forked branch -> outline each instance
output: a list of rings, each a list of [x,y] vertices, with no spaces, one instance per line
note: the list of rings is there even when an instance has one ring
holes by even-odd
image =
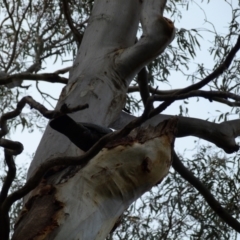
[[[163,10],[167,1],[144,0],[142,4],[141,19],[141,23],[143,31],[143,34],[139,41],[134,45],[120,52],[120,54],[117,54],[116,60],[116,64],[118,72],[124,79],[127,78],[131,81],[134,75],[135,75],[145,66],[162,53],[175,37],[175,28],[173,22],[163,17]]]

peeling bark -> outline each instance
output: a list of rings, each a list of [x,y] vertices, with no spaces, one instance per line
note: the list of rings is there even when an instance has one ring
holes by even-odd
[[[25,205],[24,209],[22,211],[18,221],[15,226],[16,230],[15,229],[14,235],[12,239],[47,239],[47,236],[55,230],[59,225],[58,221],[63,212],[64,203],[63,203],[56,199],[56,188],[52,185],[42,183],[33,193],[33,195]]]
[[[51,176],[47,179],[43,180],[39,187],[33,191],[31,198],[26,202],[24,210],[17,224],[13,239],[104,239],[111,230],[123,212],[130,204],[144,193],[160,182],[167,174],[172,162],[172,153],[175,135],[177,127],[177,117],[161,123],[155,127],[150,126],[134,129],[128,136],[110,143],[98,154],[82,169],[78,168],[71,177],[67,176],[61,172],[55,176]]]

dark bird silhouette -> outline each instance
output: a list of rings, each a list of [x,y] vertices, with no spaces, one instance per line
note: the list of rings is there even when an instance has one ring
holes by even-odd
[[[72,118],[67,115],[63,115],[61,116],[56,118],[50,121],[50,124],[49,122],[50,127],[57,131],[61,133],[70,139],[71,142],[81,149],[86,152],[87,151],[102,137],[107,134],[112,132],[112,130],[95,124],[89,123],[79,123],[75,122]]]

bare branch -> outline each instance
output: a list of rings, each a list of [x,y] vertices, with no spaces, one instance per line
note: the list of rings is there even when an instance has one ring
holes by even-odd
[[[149,87],[149,92],[155,94],[154,99],[158,101],[163,101],[171,99],[179,100],[191,97],[203,97],[209,99],[210,101],[214,101],[225,104],[232,107],[239,107],[240,105],[240,97],[237,95],[229,92],[213,91],[204,91],[200,90],[192,91],[188,93],[173,97],[174,96],[171,96],[181,89],[167,90],[159,90],[155,89],[151,86],[147,86]],[[128,93],[136,92],[140,92],[139,86],[130,86],[128,89]],[[236,102],[232,102],[225,99],[230,98],[231,98],[237,101]]]
[[[221,75],[224,71],[228,69],[232,62],[237,52],[239,51],[240,47],[240,37],[239,35],[237,41],[235,45],[231,50],[221,65],[217,67],[214,71],[201,81],[197,83],[183,89],[179,90],[176,94],[181,94],[186,93],[190,91],[199,89],[201,88],[210,82],[214,79]]]
[[[211,99],[213,100],[213,101],[221,103],[227,105],[231,107],[240,107],[240,103],[239,102],[235,102],[229,101],[225,99],[215,97]]]
[[[153,94],[164,95],[170,95],[175,93],[181,89],[165,90],[159,90],[155,88],[151,87],[153,86],[148,85],[149,91],[149,92]],[[128,89],[128,93],[137,92],[139,92],[140,91],[139,86],[130,86]]]
[[[70,13],[70,9],[68,3],[68,1],[66,0],[62,0],[62,4],[63,4],[62,8],[64,13],[64,15],[71,30],[73,34],[75,39],[78,43],[78,46],[81,42],[83,37],[83,35],[79,33],[79,32],[75,27],[73,24],[72,17],[71,19]]]
[[[44,100],[45,101],[54,109],[54,107],[50,101],[48,101],[48,98],[52,98],[50,99],[57,101],[57,99],[54,99],[51,95],[44,92],[40,90],[39,85],[39,80],[38,82],[37,80],[35,85],[37,90],[40,94]]]
[[[5,85],[14,82],[18,81],[27,80],[37,81],[39,80],[52,83],[58,83],[67,84],[68,80],[67,78],[61,77],[54,73],[49,73],[35,74],[24,72],[24,73],[9,75],[0,78],[0,85]]]
[[[72,118],[67,115],[62,115],[62,116],[55,118],[54,119],[50,121],[49,126],[53,129],[59,132],[69,138],[72,143],[73,143],[79,148],[85,152],[86,152],[102,137],[107,134],[112,132],[112,130],[108,128],[105,128],[95,124],[89,123],[79,123],[75,122]]]

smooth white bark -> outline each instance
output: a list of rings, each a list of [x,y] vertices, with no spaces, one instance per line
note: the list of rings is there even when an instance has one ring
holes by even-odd
[[[77,121],[90,122],[105,126],[108,126],[113,120],[117,118],[125,103],[125,95],[128,87],[124,79],[120,77],[115,61],[115,53],[118,49],[127,48],[134,44],[137,30],[139,22],[141,5],[138,1],[130,0],[123,0],[119,1],[97,1],[94,5],[93,11],[76,59],[70,74],[69,82],[62,92],[57,107],[58,108],[64,103],[72,107],[81,104],[89,103],[89,109],[70,115]],[[49,157],[55,155],[71,155],[76,156],[81,152],[72,145],[66,138],[47,127],[43,137],[37,150],[36,155],[30,167],[28,175],[30,176],[37,167]]]
[[[165,138],[156,138],[150,140],[144,144],[136,143],[126,146],[119,146],[111,150],[103,149],[76,177],[70,179],[64,184],[59,186],[57,192],[57,198],[64,202],[66,206],[63,212],[69,216],[65,219],[57,219],[64,224],[56,230],[58,233],[56,239],[60,240],[71,239],[104,239],[112,229],[116,221],[130,204],[145,192],[161,181],[166,176],[171,165],[171,143]],[[143,163],[148,158],[148,169],[144,170]]]
[[[102,150],[87,166],[82,169],[70,167],[51,177],[41,184],[38,188],[25,198],[26,210],[18,223],[13,239],[27,239],[35,237],[39,239],[79,239],[83,240],[104,239],[122,212],[136,199],[158,182],[167,174],[171,159],[171,141],[161,140],[157,138],[149,143],[144,147],[137,143],[131,147],[117,148],[112,151]],[[125,95],[129,84],[133,77],[142,67],[160,54],[172,40],[174,36],[174,28],[162,18],[162,12],[165,4],[165,0],[138,1],[134,0],[118,0],[110,1],[96,0],[94,6],[93,11],[80,48],[71,73],[68,85],[63,90],[57,108],[65,103],[71,107],[81,104],[89,103],[89,109],[73,114],[72,117],[77,121],[90,122],[106,126],[117,119],[125,102]],[[30,167],[28,176],[32,176],[39,165],[54,156],[78,156],[83,152],[74,146],[66,137],[47,127]],[[144,33],[147,33],[138,43],[134,45],[137,30],[141,14],[144,27]],[[139,169],[142,163],[147,156],[147,165],[150,169],[148,173]],[[155,5],[154,9],[147,7],[150,3]],[[26,236],[27,232],[31,236]]]

